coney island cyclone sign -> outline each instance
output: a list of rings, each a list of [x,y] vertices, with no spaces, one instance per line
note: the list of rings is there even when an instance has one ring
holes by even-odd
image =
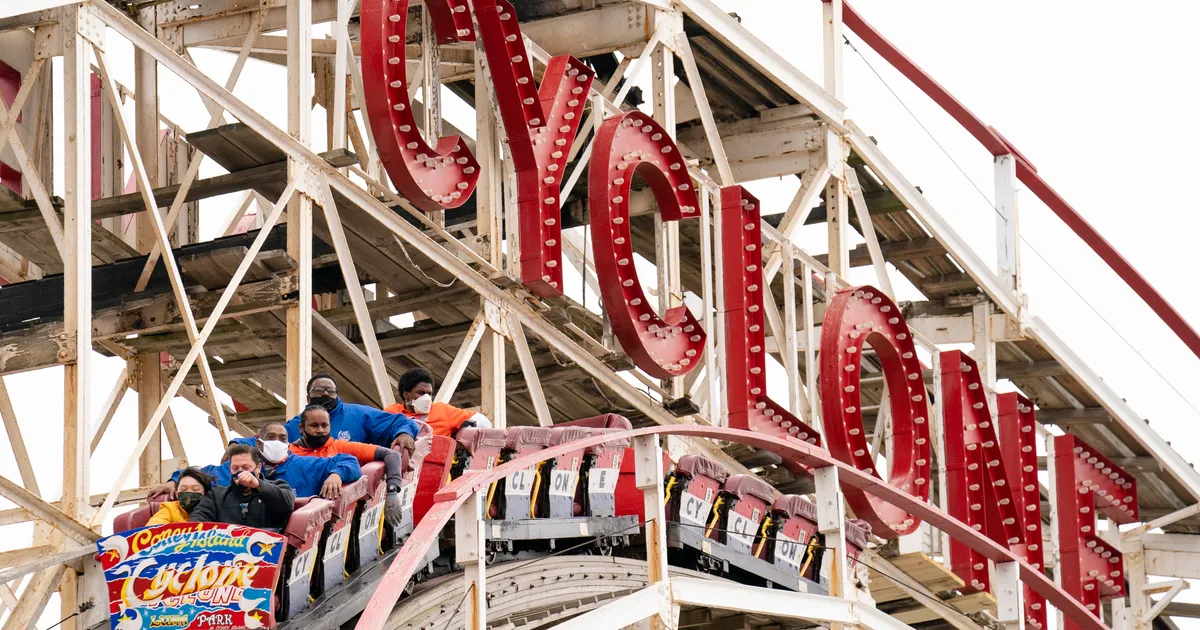
[[[267,628],[274,625],[274,600],[272,595],[286,543],[282,535],[248,527],[217,523],[176,523],[127,531],[97,540],[96,558],[104,572],[109,598],[109,617],[113,630],[185,629],[190,630],[218,630]]]
[[[728,427],[802,439],[924,501],[929,501],[932,469],[929,402],[911,333],[897,305],[880,290],[867,286],[842,289],[832,296],[821,327],[820,364],[823,435],[766,396],[766,351],[760,202],[738,185],[720,191],[726,336]],[[513,6],[505,0],[425,0],[439,45],[480,41],[515,171],[522,284],[539,297],[562,295],[560,188],[594,78],[593,70],[569,54],[549,60],[540,86],[535,86],[533,69]],[[598,122],[588,174],[592,250],[603,304],[623,349],[643,371],[657,378],[679,377],[700,365],[707,333],[685,305],[657,314],[646,297],[635,269],[629,217],[630,192],[635,173],[650,187],[662,222],[698,218],[699,200],[682,155],[671,135],[646,114],[631,110]],[[1017,394],[997,394],[994,424],[976,362],[956,350],[940,354],[949,516],[986,535],[1038,571],[1044,571],[1033,402]],[[480,178],[479,163],[460,137],[441,137],[430,147],[413,115],[404,69],[409,0],[363,0],[361,14],[365,105],[381,161],[400,193],[425,212],[457,208],[471,196]],[[1118,524],[1138,521],[1135,478],[1077,438],[1067,435],[1054,438],[1062,588],[1099,618],[1100,599],[1125,596],[1122,555],[1096,534],[1096,509]],[[876,352],[890,396],[892,442],[890,470],[879,471],[869,453],[860,400],[860,356],[866,343]],[[855,515],[871,523],[876,534],[890,539],[916,532],[920,518],[847,484],[841,488]],[[990,589],[987,559],[961,542],[951,542],[950,565],[973,592]],[[1046,601],[1027,586],[1024,595],[1026,625],[1034,629],[1047,626]]]

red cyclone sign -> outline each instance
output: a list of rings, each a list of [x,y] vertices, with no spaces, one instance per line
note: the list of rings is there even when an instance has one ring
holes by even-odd
[[[819,364],[823,435],[767,396],[765,314],[760,203],[738,185],[720,190],[723,268],[718,271],[725,290],[726,374],[727,425],[826,448],[831,455],[921,502],[928,502],[933,478],[929,395],[942,396],[949,514],[942,519],[976,529],[1039,573],[1043,572],[1033,403],[1014,394],[999,394],[994,422],[975,363],[955,350],[942,353],[942,391],[928,392],[911,332],[894,302],[873,286],[852,287],[833,293],[822,324]],[[560,188],[595,76],[590,67],[568,54],[550,59],[538,87],[513,6],[506,0],[427,0],[439,43],[475,41],[477,27],[516,176],[521,282],[534,294],[549,298],[562,293]],[[643,112],[629,111],[598,122],[588,174],[588,195],[593,251],[603,306],[625,353],[646,373],[659,379],[681,376],[701,365],[707,334],[696,315],[682,305],[658,314],[648,300],[636,270],[628,208],[636,174],[651,189],[663,222],[699,217],[698,191],[672,135]],[[363,0],[361,13],[365,111],[384,167],[400,193],[425,212],[458,207],[470,199],[479,177],[478,162],[460,137],[439,138],[433,147],[423,137],[412,112],[404,58],[409,0]],[[1121,556],[1094,533],[1096,508],[1120,523],[1138,519],[1134,478],[1072,435],[1055,438],[1063,584],[1066,591],[1098,617],[1100,598],[1123,595]],[[870,451],[862,417],[861,356],[866,344],[875,351],[890,396],[891,434],[888,471],[879,471]],[[881,536],[892,538],[916,532],[922,521],[910,512],[850,484],[842,484],[847,504]],[[987,557],[956,543],[950,549],[951,568],[975,591],[990,588]],[[1025,595],[1026,625],[1036,630],[1046,626],[1045,601],[1029,590]]]

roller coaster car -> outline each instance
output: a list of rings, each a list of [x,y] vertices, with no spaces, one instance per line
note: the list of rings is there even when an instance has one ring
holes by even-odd
[[[680,532],[689,531],[701,538],[711,538],[715,541],[719,535],[715,530],[715,521],[711,521],[710,517],[722,485],[729,474],[722,465],[702,456],[690,454],[682,456],[674,470],[666,477],[666,509],[668,520],[681,525]]]
[[[432,454],[435,437],[432,428],[422,422],[412,454],[402,451],[403,469],[400,492],[403,509],[401,522],[395,527],[384,525],[384,538],[378,546],[381,550],[396,547],[411,533],[416,523],[414,506],[420,477],[425,461]],[[364,476],[369,466],[373,469],[378,465],[380,472],[385,470],[382,462],[373,462],[364,466]],[[386,494],[386,482],[384,481],[378,491],[381,506]],[[381,524],[383,521],[382,507],[375,516]],[[451,443],[448,438],[442,437],[438,439]]]
[[[600,538],[599,547],[605,550],[625,545],[637,529],[636,516],[615,516],[613,495],[620,479],[620,464],[628,447],[628,440],[584,448],[514,471],[494,482],[487,492],[488,546],[494,553],[554,549],[560,541],[583,538]],[[618,416],[619,420],[603,419],[596,421],[597,426],[536,427],[515,427],[507,429],[463,429],[456,437],[457,447],[451,477],[456,478],[473,470],[489,468],[557,445],[602,433],[618,431],[629,422]],[[589,512],[592,506],[597,506],[599,514]]]
[[[312,593],[314,598],[342,583],[348,573],[349,543],[357,520],[361,513],[361,504],[368,495],[370,479],[361,476],[356,482],[344,484],[341,495],[333,501],[333,518],[326,523],[321,539],[321,548],[317,555],[320,560],[314,570],[313,583],[320,588],[314,588]]]
[[[283,532],[289,544],[281,565],[282,583],[278,591],[280,604],[276,607],[276,618],[281,621],[297,614],[308,606],[311,597],[319,595],[328,585],[321,579],[314,579],[314,572],[325,569],[323,562],[319,570],[317,562],[325,545],[326,533],[334,531],[338,514],[346,514],[345,509],[352,509],[353,502],[345,502],[341,505],[342,513],[335,510],[340,506],[334,502],[316,497],[304,497],[296,500],[295,508]],[[114,532],[120,532],[143,527],[164,501],[160,496],[149,500],[147,504],[117,516],[114,520]],[[357,482],[343,486],[344,495],[360,492],[366,487]],[[342,573],[339,567],[334,584],[341,583]]]
[[[729,477],[725,482],[720,495],[725,501],[720,512],[721,533],[719,540],[735,551],[760,557],[766,537],[764,527],[768,523],[769,505],[773,503],[774,492],[771,486],[754,475],[738,474]]]
[[[577,487],[586,488],[587,492],[581,496],[577,494],[572,506],[572,514],[590,514],[594,516],[634,516],[640,523],[644,518],[644,504],[642,491],[636,487],[634,458],[623,456],[629,447],[629,440],[621,440],[585,449],[581,456],[579,467],[581,476]],[[597,416],[561,423],[555,426],[555,431],[582,429],[592,430],[593,436],[597,432],[618,432],[632,429],[632,423],[626,418],[615,413]],[[615,468],[618,475],[615,488],[610,488],[608,472],[593,478],[589,474],[592,469],[611,471]],[[556,509],[555,501],[551,500],[552,517],[564,515],[561,507]],[[663,473],[670,469],[671,461],[664,452]],[[610,500],[612,504],[611,513],[608,507]],[[573,454],[563,457],[572,458],[577,455]],[[567,461],[572,467],[574,461]]]
[[[323,592],[325,585],[322,579],[314,579],[314,571],[318,565],[318,560],[323,550],[327,528],[335,518],[336,503],[317,497],[303,497],[296,500],[294,510],[283,532],[289,543],[281,567],[282,584],[278,586],[279,601],[276,616],[280,621],[292,618],[308,607],[311,599]]]
[[[815,504],[804,497],[797,495],[782,495],[774,500],[772,507],[770,533],[765,550],[761,556],[781,569],[800,572],[803,578],[814,579],[813,570],[815,565],[819,566],[821,549],[818,544],[820,539],[817,530],[817,512]]]
[[[545,462],[539,462],[526,468],[514,471],[503,479],[495,482],[489,492],[488,503],[488,517],[494,519],[509,520],[539,517],[537,500],[544,478]],[[553,435],[551,429],[540,427],[515,427],[508,429],[504,448],[501,453],[501,462],[507,462],[527,454],[542,450],[549,446]]]
[[[809,542],[818,543],[815,505],[801,497],[789,494],[775,499],[773,489],[756,476],[743,474],[729,476],[722,465],[698,455],[685,455],[666,479],[667,539],[677,563],[742,581],[770,584],[804,592],[824,593],[827,589],[819,585],[813,575],[820,575],[821,557],[819,543],[807,548]],[[852,538],[849,551],[856,556],[866,544],[870,532],[857,523],[847,520],[848,538]]]

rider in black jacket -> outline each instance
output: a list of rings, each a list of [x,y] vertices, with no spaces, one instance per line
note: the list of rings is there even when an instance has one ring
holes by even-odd
[[[227,451],[227,458],[231,473],[231,485],[213,489],[190,514],[189,520],[193,522],[221,522],[277,531],[281,531],[286,525],[293,508],[295,496],[289,485],[282,480],[272,481],[261,477],[262,456],[255,448],[241,444],[232,444]]]

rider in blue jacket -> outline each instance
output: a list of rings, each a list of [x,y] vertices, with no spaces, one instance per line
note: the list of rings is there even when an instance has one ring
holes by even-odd
[[[392,414],[373,407],[343,402],[337,395],[336,384],[332,376],[325,374],[316,374],[310,380],[307,387],[309,403],[324,407],[330,416],[330,438],[372,444],[397,450],[403,449],[411,453],[415,445],[415,439],[421,426],[414,420],[402,414]],[[300,439],[300,416],[298,415],[286,423],[289,442]]]
[[[296,497],[321,496],[328,499],[335,499],[340,496],[342,484],[354,482],[362,476],[361,468],[356,458],[342,453],[332,457],[310,457],[291,455],[288,448],[286,427],[279,423],[271,423],[261,429],[254,443],[263,455],[262,475],[269,480],[284,480],[294,491]],[[213,486],[225,486],[231,483],[231,473],[228,463],[204,466],[201,470],[211,477]],[[176,471],[171,477],[170,484],[177,481],[180,472]]]

